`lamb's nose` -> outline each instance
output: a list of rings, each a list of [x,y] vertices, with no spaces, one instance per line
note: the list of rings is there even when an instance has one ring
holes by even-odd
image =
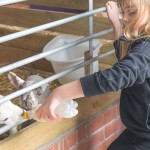
[[[31,102],[27,102],[27,109],[30,110],[32,109],[32,103]]]
[[[25,105],[27,105],[26,101],[22,101],[21,105],[20,103],[21,108],[25,109],[26,110],[27,110],[27,106]]]

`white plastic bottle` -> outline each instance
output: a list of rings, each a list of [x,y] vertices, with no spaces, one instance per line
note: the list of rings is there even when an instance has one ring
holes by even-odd
[[[55,113],[55,114],[61,116],[59,117],[67,118],[71,118],[78,114],[78,110],[76,109],[78,105],[77,102],[76,102],[72,100],[70,100],[66,101],[61,102],[61,104],[56,108]]]
[[[55,113],[55,114],[61,116],[59,117],[67,118],[71,118],[78,114],[78,110],[76,109],[78,105],[78,103],[73,100],[69,100],[65,101],[62,101],[58,107],[56,108]],[[23,118],[26,119],[33,119],[40,122],[46,122],[46,120],[42,119],[39,120],[36,116],[36,112],[37,110],[41,105],[40,103],[38,106],[33,109],[29,111],[25,112],[24,113]]]

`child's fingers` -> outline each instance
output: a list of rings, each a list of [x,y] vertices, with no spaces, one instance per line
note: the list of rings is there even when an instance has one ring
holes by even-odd
[[[117,5],[117,2],[112,1],[108,1],[105,5],[109,5],[112,6]]]
[[[43,117],[42,112],[42,108],[40,108],[36,111],[36,115],[38,119],[41,119]]]
[[[50,112],[51,117],[53,117],[55,119],[61,118],[59,116],[55,114],[55,110],[52,109]]]

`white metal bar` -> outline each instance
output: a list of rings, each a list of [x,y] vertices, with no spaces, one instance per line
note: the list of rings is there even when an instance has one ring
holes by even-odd
[[[39,87],[43,85],[44,84],[48,83],[61,77],[74,71],[81,68],[81,67],[85,67],[83,66],[88,65],[93,62],[97,60],[97,59],[101,59],[109,55],[110,55],[115,52],[115,50],[111,50],[111,51],[105,53],[99,56],[92,58],[89,60],[85,62],[79,64],[75,66],[65,70],[56,74],[41,81],[39,81],[39,82],[25,88],[15,92],[4,97],[0,99],[0,104],[4,103],[5,102],[13,99],[14,98],[19,96],[23,94]]]
[[[82,43],[94,38],[96,38],[103,35],[113,31],[112,27],[111,29],[105,30],[92,35],[93,36],[89,36],[85,38],[80,39],[76,41],[66,44],[65,45],[51,50],[43,53],[38,54],[22,60],[11,64],[0,68],[0,74],[11,70],[19,67],[30,63],[43,58],[51,54],[55,53],[64,49],[66,49]]]
[[[87,17],[91,15],[93,15],[100,12],[105,11],[106,9],[105,7],[101,7],[103,8],[96,9],[92,11],[83,13],[78,15],[73,16],[63,19],[58,20],[53,22],[38,26],[22,31],[18,32],[8,35],[0,37],[0,43],[1,43],[11,40],[21,37],[32,34],[36,32],[37,32],[47,29],[58,26],[59,25],[60,25],[74,21],[82,18]]]
[[[10,4],[22,2],[27,0],[0,0],[0,6],[9,5]]]
[[[93,16],[89,16],[89,36],[93,35]],[[93,58],[93,39],[89,40],[89,45],[90,57]],[[89,0],[89,11],[92,11],[93,9],[93,0]],[[94,69],[93,64],[92,62],[90,65],[90,74],[94,73],[93,72],[93,67]]]

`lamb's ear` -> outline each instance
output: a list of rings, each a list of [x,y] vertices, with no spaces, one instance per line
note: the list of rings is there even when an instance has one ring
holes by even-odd
[[[14,73],[13,72],[9,72],[8,75],[9,80],[14,87],[18,89],[19,89],[19,88],[25,81],[19,77]]]

